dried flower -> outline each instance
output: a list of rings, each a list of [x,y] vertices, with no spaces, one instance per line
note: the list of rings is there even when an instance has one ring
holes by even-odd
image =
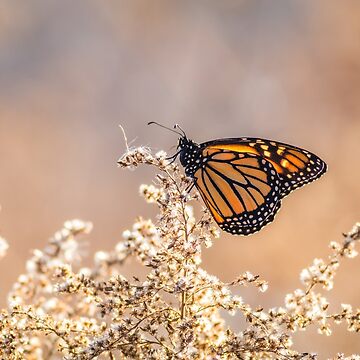
[[[93,359],[97,358],[164,359],[316,359],[316,354],[296,352],[291,332],[307,329],[309,325],[316,325],[321,334],[331,335],[331,323],[346,323],[348,331],[360,331],[360,310],[344,303],[336,313],[329,313],[329,302],[318,290],[332,290],[334,278],[342,258],[356,256],[355,242],[360,239],[360,226],[359,222],[346,236],[343,243],[330,243],[332,252],[327,260],[315,259],[312,265],[302,271],[300,279],[305,287],[285,296],[285,306],[269,309],[253,308],[240,296],[233,294],[233,288],[253,285],[261,292],[266,291],[269,283],[247,271],[228,284],[201,268],[202,245],[208,247],[219,234],[208,211],[204,208],[200,219],[196,219],[189,202],[198,200],[198,195],[186,191],[190,183],[176,165],[168,163],[164,151],[153,156],[148,148],[136,148],[128,151],[118,162],[121,167],[134,168],[142,164],[148,164],[159,169],[155,185],[141,185],[140,190],[146,201],[158,205],[159,213],[156,222],[138,217],[130,230],[123,231],[123,240],[117,243],[112,251],[99,250],[95,253],[92,266],[84,267],[82,261],[83,255],[78,237],[91,231],[91,224],[77,220],[66,222],[61,230],[56,233],[44,250],[35,250],[26,265],[26,273],[19,276],[8,297],[8,307],[0,312],[0,356],[5,359]],[[122,268],[131,257],[148,269],[145,279],[123,277]],[[224,311],[247,321],[241,332],[236,332],[228,326],[222,316]],[[357,359],[355,354],[347,358],[342,354],[337,354],[337,359]]]
[[[8,243],[7,242],[4,238],[0,237],[0,258],[4,257],[6,254],[9,247]]]

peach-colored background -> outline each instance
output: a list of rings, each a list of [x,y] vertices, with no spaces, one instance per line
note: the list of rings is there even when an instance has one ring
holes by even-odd
[[[24,269],[25,261],[32,249],[44,246],[46,239],[68,219],[77,217],[94,222],[95,228],[89,237],[88,254],[97,249],[111,249],[137,215],[155,216],[155,207],[146,205],[138,195],[138,185],[153,182],[154,169],[141,168],[134,172],[118,169],[115,162],[126,148],[118,124],[123,125],[133,145],[146,145],[172,153],[171,147],[177,143],[176,136],[159,128],[146,126],[147,121],[158,121],[170,126],[179,122],[193,140],[200,142],[220,137],[254,136],[274,139],[304,147],[316,153],[329,163],[329,172],[321,180],[294,193],[283,202],[283,207],[275,222],[256,235],[246,238],[223,235],[211,249],[204,249],[204,268],[227,281],[248,269],[270,281],[270,290],[263,295],[249,289],[243,292],[244,299],[254,305],[274,306],[283,304],[284,295],[300,285],[298,273],[316,257],[326,257],[329,240],[341,239],[341,232],[348,230],[360,215],[360,169],[359,165],[360,113],[360,4],[359,0],[187,1],[24,1],[3,0],[0,5],[0,205],[0,234],[10,242],[9,255],[0,261],[2,305],[11,284]],[[341,352],[360,352],[360,335],[346,333],[341,326],[335,328],[335,337],[317,336],[315,330],[297,336],[297,349],[320,352],[322,357]],[[341,302],[348,302],[360,307],[360,258],[341,265],[334,291],[328,294],[335,311]],[[124,270],[130,275],[133,264]],[[236,327],[237,317],[230,319]]]

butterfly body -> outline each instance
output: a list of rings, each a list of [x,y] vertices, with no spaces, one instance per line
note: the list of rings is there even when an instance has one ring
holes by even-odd
[[[187,176],[193,179],[195,185],[209,210],[221,229],[235,235],[249,235],[258,231],[273,220],[281,205],[281,199],[297,188],[315,180],[326,172],[327,166],[320,158],[306,150],[287,144],[264,139],[252,138],[235,138],[221,139],[198,144],[184,136],[180,137],[178,146],[181,163]]]
[[[194,178],[194,174],[199,167],[203,164],[203,159],[201,147],[200,145],[184,137],[179,139],[179,145],[180,151],[179,155],[180,157],[180,161],[185,170],[185,174],[189,177]]]

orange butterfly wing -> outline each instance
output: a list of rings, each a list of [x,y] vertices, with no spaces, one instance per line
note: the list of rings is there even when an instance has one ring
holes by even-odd
[[[241,138],[239,139],[228,139],[218,140],[202,144],[204,154],[214,151],[230,151],[236,153],[248,153],[260,156],[272,164],[278,175],[281,181],[281,188],[280,193],[283,198],[292,191],[321,177],[327,170],[327,166],[325,162],[309,151],[287,144],[264,139],[248,138]]]
[[[274,219],[276,213],[280,207],[280,180],[272,164],[259,156],[251,153],[241,153],[230,150],[216,149],[210,149],[206,148],[203,155],[206,160],[203,166],[198,169],[194,175],[195,184],[208,208],[221,229],[236,235],[249,235],[259,230]]]
[[[291,145],[263,139],[246,138],[238,139],[223,139],[201,144],[200,148],[202,152],[203,163],[194,174],[195,184],[204,201],[220,228],[233,234],[242,235],[248,235],[258,231],[273,220],[281,205],[281,199],[292,191],[304,185],[317,179],[326,172],[327,166],[320,158],[308,151]]]

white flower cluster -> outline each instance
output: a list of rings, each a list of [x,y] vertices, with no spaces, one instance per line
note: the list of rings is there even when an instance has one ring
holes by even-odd
[[[83,253],[79,236],[91,230],[92,224],[77,220],[66,222],[61,230],[56,233],[44,250],[35,250],[26,267],[26,273],[19,276],[9,295],[9,307],[0,311],[0,359],[65,359],[69,360],[112,359],[230,360],[235,359],[317,359],[316,355],[297,351],[291,333],[300,330],[306,331],[310,325],[317,325],[320,333],[331,335],[330,322],[346,324],[349,331],[360,331],[360,310],[344,304],[337,313],[329,313],[329,301],[317,290],[329,290],[333,288],[335,274],[342,258],[356,256],[355,242],[360,239],[360,223],[346,235],[343,243],[331,243],[332,253],[327,261],[317,259],[300,274],[304,287],[286,296],[285,306],[270,309],[252,308],[242,296],[234,294],[234,288],[239,292],[245,286],[254,286],[259,296],[267,289],[269,283],[248,271],[226,284],[200,266],[202,246],[209,246],[219,233],[206,209],[201,212],[200,219],[196,219],[189,201],[199,199],[195,193],[185,193],[190,183],[174,164],[169,164],[165,153],[161,152],[153,156],[147,148],[130,149],[119,161],[120,166],[130,168],[143,164],[153,165],[161,173],[156,176],[157,185],[141,185],[140,190],[146,201],[158,205],[159,213],[155,222],[138,217],[131,229],[123,232],[122,238],[111,251],[98,250],[94,255],[93,263],[83,267]],[[123,269],[129,259],[134,259],[145,269],[143,277],[125,278]],[[223,318],[224,313],[232,315],[244,324],[240,333],[232,329]],[[336,359],[357,359],[356,355],[348,356],[337,354]]]

